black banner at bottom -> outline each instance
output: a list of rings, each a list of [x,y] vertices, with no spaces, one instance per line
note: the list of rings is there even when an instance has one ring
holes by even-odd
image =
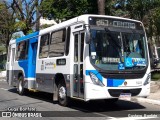
[[[106,117],[104,116],[113,117],[145,117],[160,118],[160,111],[114,111],[98,112],[91,112],[75,111],[1,111],[0,113],[0,117]]]

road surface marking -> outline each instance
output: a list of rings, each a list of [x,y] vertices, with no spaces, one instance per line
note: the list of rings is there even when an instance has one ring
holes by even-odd
[[[96,112],[92,112],[92,113],[100,116],[100,117],[103,116],[101,117],[106,117],[108,120],[108,118],[113,119],[115,119],[115,117],[108,116],[108,115]],[[87,112],[91,112],[91,111],[84,109],[75,107],[71,107],[80,111],[82,111],[85,112],[83,111]]]
[[[8,91],[10,89],[1,88],[0,89]]]

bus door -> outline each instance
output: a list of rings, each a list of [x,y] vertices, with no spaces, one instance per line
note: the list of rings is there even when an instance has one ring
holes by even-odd
[[[75,32],[74,35],[74,63],[73,68],[74,66],[73,71],[74,75],[73,76],[73,97],[85,98],[84,97],[84,84],[83,69],[83,58],[84,42],[84,31],[80,31],[82,32]]]
[[[9,58],[9,63],[7,67],[9,74],[9,75],[8,78],[9,76],[8,80],[8,84],[11,86],[13,83],[12,82],[14,78],[14,65],[15,51],[15,44],[12,44],[9,48],[10,55]]]
[[[33,77],[35,77],[36,66],[36,62],[37,50],[37,45],[38,43],[37,42],[35,43],[30,44],[32,45],[33,52],[32,63],[34,73]]]

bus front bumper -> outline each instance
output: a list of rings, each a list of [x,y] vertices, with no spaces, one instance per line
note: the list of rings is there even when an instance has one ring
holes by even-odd
[[[119,97],[121,93],[131,93],[131,97],[132,96],[147,97],[150,93],[150,83],[144,86],[136,87],[109,87],[103,86],[103,87],[96,85],[92,83],[86,83],[85,86],[86,84],[85,91],[85,101],[91,100],[106,99],[117,98]]]

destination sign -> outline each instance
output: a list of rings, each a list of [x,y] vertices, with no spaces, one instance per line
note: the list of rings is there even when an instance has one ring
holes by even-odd
[[[128,20],[118,19],[110,18],[106,18],[94,17],[90,17],[89,20],[89,24],[92,25],[100,26],[107,27],[114,27],[125,28],[134,29],[143,30],[142,24],[141,23]]]

